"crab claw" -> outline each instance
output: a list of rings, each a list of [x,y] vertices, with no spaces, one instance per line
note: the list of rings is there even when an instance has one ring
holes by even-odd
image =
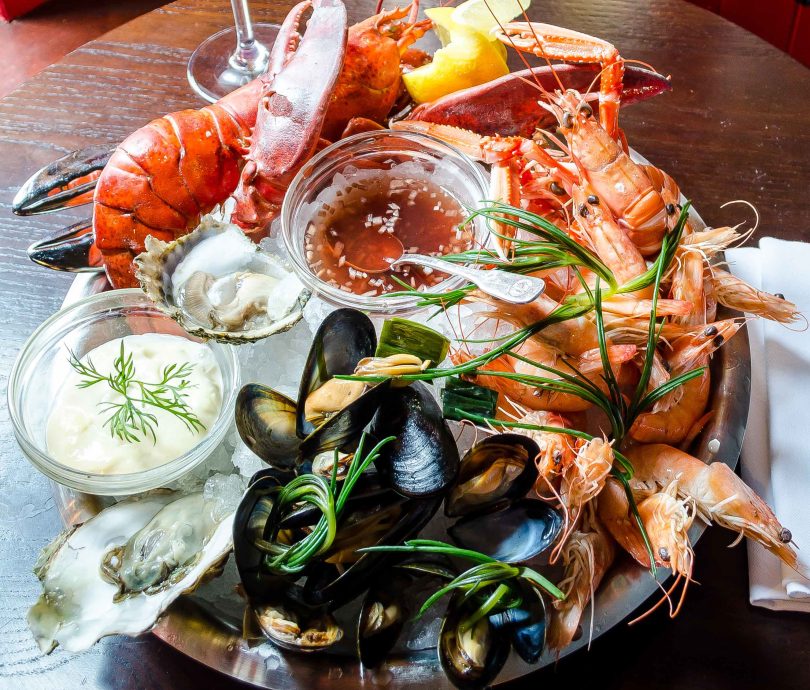
[[[451,93],[431,103],[422,104],[412,111],[408,119],[451,125],[486,135],[521,136],[530,137],[538,127],[542,128],[554,124],[554,117],[537,102],[546,100],[546,94],[558,90],[572,89],[587,94],[587,100],[598,101],[599,93],[593,90],[599,83],[600,66],[592,64],[576,65],[557,65],[534,68],[512,73],[478,86]],[[626,65],[621,102],[626,105],[648,99],[671,89],[670,79],[656,72],[633,65]]]

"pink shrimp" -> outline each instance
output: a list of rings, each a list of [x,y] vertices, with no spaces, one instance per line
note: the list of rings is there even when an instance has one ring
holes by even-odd
[[[701,376],[689,381],[671,393],[667,403],[656,410],[640,414],[629,431],[634,440],[644,443],[663,442],[676,444],[681,443],[693,433],[695,426],[703,419],[710,392],[710,372],[706,368]],[[667,359],[672,376],[677,375],[698,367],[706,367],[711,354],[736,333],[742,325],[742,321],[729,319],[705,326],[696,333],[677,338]]]
[[[564,600],[554,600],[551,612],[547,641],[550,648],[558,653],[574,640],[586,608],[591,601],[603,578],[615,557],[615,549],[610,538],[594,519],[591,524],[572,532],[560,553],[566,570],[559,586],[566,595]]]
[[[790,544],[792,540],[791,532],[780,524],[770,507],[726,465],[721,462],[706,464],[694,457],[671,446],[662,444],[634,446],[625,453],[634,466],[634,476],[630,484],[648,487],[666,487],[677,481],[677,496],[694,500],[698,516],[707,522],[713,522],[757,541],[791,567],[798,570],[797,554]]]

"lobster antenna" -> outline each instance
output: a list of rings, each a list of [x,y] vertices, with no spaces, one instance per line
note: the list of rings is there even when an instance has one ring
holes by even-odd
[[[506,32],[504,26],[492,10],[489,4],[488,0],[484,0],[485,5],[498,25],[504,35],[508,38],[510,43],[517,54],[534,79],[535,85],[541,92],[545,96],[549,96],[548,91],[544,88],[534,72],[534,68],[528,61],[521,51],[517,48],[511,37]],[[521,7],[524,17],[529,21],[525,11]]]

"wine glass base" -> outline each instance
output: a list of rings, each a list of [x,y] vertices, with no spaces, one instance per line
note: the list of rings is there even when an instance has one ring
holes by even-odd
[[[250,81],[266,70],[269,54],[280,29],[279,25],[268,23],[255,23],[253,26],[254,36],[260,52],[254,64],[254,69],[239,64],[235,57],[235,51],[237,44],[237,35],[234,27],[227,28],[211,36],[198,46],[190,58],[187,70],[188,81],[195,93],[208,102],[215,102],[227,94]]]

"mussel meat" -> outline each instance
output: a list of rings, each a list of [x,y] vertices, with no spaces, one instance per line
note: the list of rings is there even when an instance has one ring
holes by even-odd
[[[399,637],[406,622],[414,615],[403,596],[414,580],[414,576],[405,572],[390,571],[375,581],[363,599],[358,623],[357,642],[358,655],[362,664],[368,668],[375,668],[385,660]]]
[[[297,607],[288,602],[283,604],[264,604],[253,606],[252,613],[257,624],[270,641],[280,648],[290,651],[305,652],[321,651],[333,645],[342,639],[343,631],[330,613],[324,610],[310,611],[302,607]]]
[[[505,504],[511,499],[523,497],[533,485],[537,477],[537,470],[534,460],[540,452],[536,442],[525,436],[512,433],[500,433],[489,437],[471,447],[461,460],[458,479],[445,500],[445,514],[450,517],[456,517]]]
[[[465,600],[461,594],[457,593],[452,597],[445,615],[439,636],[438,653],[440,663],[447,677],[454,685],[462,690],[471,690],[485,687],[493,681],[504,665],[508,657],[510,646],[508,638],[497,631],[488,617],[484,616],[473,622],[470,615],[478,609],[474,598]]]
[[[451,487],[457,476],[459,464],[459,456],[456,443],[443,417],[441,409],[435,398],[424,384],[417,382],[406,388],[392,388],[384,398],[371,426],[372,434],[380,439],[395,435],[395,440],[384,446],[376,463],[378,471],[389,481],[392,488],[403,495],[413,497],[421,497],[441,495]]]
[[[356,513],[349,512],[341,522],[333,547],[323,557],[337,560],[363,546],[399,544],[417,534],[431,519],[440,505],[439,498],[407,499],[390,491],[381,495],[375,508],[361,502]],[[347,567],[342,567],[321,561],[319,568],[310,568],[303,590],[303,601],[311,606],[328,605],[332,610],[346,603],[367,589],[369,582],[385,567],[395,564],[399,559],[392,554],[371,552],[362,554]]]
[[[362,431],[366,428],[373,418],[390,387],[390,380],[386,380],[368,389],[359,397],[337,412],[326,421],[315,429],[301,442],[300,453],[303,458],[308,458],[328,450],[339,449],[346,451],[352,450]]]
[[[456,544],[462,547],[482,552],[497,560],[509,563],[523,563],[537,556],[550,547],[562,531],[563,519],[559,511],[542,501],[529,499],[521,499],[503,509],[469,516],[460,519],[448,529],[448,533]]]
[[[368,668],[375,668],[385,661],[401,636],[411,640],[418,631],[424,631],[429,622],[416,616],[429,591],[434,591],[454,578],[456,574],[445,559],[407,561],[398,564],[375,579],[363,599],[358,623],[357,640],[357,650],[361,663]]]
[[[305,366],[299,390],[296,433],[302,438],[310,434],[332,415],[343,409],[362,395],[365,388],[362,383],[333,380],[335,375],[351,375],[360,360],[374,355],[377,343],[376,332],[370,319],[362,312],[348,308],[335,310],[324,319],[314,337]]]

